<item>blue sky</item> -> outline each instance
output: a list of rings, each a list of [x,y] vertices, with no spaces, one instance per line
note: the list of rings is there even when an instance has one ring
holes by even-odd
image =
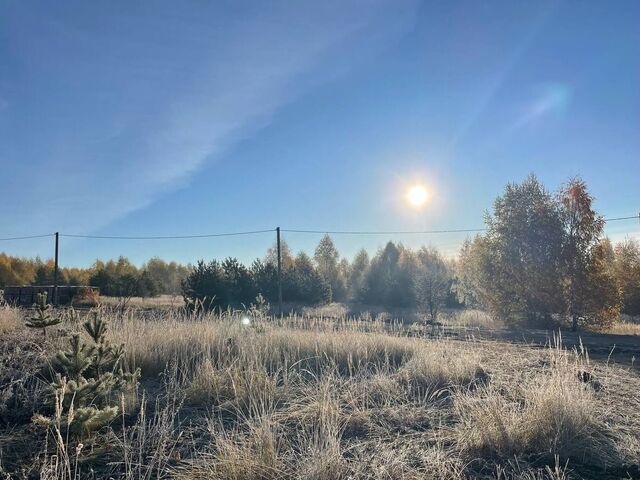
[[[534,172],[551,189],[574,174],[584,177],[596,197],[598,211],[609,216],[634,215],[640,208],[640,3],[633,1],[597,2],[453,2],[384,1],[284,2],[112,1],[108,2],[3,0],[0,4],[0,171],[2,198],[0,237],[57,232],[104,235],[184,235],[274,228],[333,230],[414,230],[482,227],[482,215],[506,184]],[[271,233],[244,237],[172,241],[123,241],[62,239],[61,260],[64,265],[88,265],[97,257],[128,256],[137,263],[155,255],[184,262],[232,255],[246,261],[263,255],[274,239]],[[464,234],[392,237],[413,247],[426,242],[454,255]],[[14,255],[51,257],[51,239],[1,243],[0,249]],[[433,192],[428,206],[421,210],[409,209],[402,198],[407,186],[420,180]],[[361,246],[373,251],[390,237],[334,237],[339,249],[349,257]],[[634,221],[611,224],[607,231],[614,240],[640,235],[640,225]],[[284,237],[294,250],[313,250],[319,236],[289,233]]]

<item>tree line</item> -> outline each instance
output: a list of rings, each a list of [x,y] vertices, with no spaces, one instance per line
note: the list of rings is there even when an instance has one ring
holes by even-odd
[[[548,192],[533,174],[520,183],[509,184],[495,201],[492,210],[485,214],[486,232],[465,241],[456,259],[446,259],[436,248],[424,247],[416,251],[390,241],[371,258],[365,250],[361,250],[351,262],[341,257],[330,236],[324,235],[311,258],[303,252],[293,257],[286,243],[281,244],[283,300],[314,304],[335,301],[420,309],[429,321],[435,321],[441,308],[466,306],[482,308],[503,321],[513,325],[547,326],[570,325],[573,329],[606,327],[618,319],[621,312],[636,315],[640,314],[640,247],[637,241],[628,239],[614,246],[604,235],[604,219],[593,208],[594,200],[582,179],[570,179],[555,192]],[[263,260],[257,260],[247,268],[232,257],[224,261],[199,262],[182,285],[186,299],[203,301],[211,308],[238,308],[249,305],[258,294],[272,303],[277,300],[277,258],[273,247]]]
[[[351,261],[341,256],[330,236],[324,235],[311,256],[303,252],[294,255],[285,241],[281,242],[282,292],[284,301],[312,305],[334,302],[353,302],[390,307],[418,308],[433,322],[443,307],[480,307],[507,323],[543,326],[567,323],[573,326],[603,327],[616,320],[621,312],[640,315],[640,247],[637,241],[629,239],[614,245],[603,235],[604,219],[594,210],[592,197],[582,179],[571,179],[554,192],[548,192],[533,174],[520,183],[509,184],[495,201],[492,210],[485,214],[486,232],[466,240],[456,259],[447,259],[433,246],[412,250],[399,243],[389,242],[370,257],[366,250],[359,251]],[[278,295],[277,250],[272,246],[263,257],[246,266],[235,258],[197,262],[195,266],[170,263],[154,258],[138,268],[124,257],[106,262],[97,261],[88,269],[60,269],[60,284],[96,285],[105,296],[153,296],[161,293],[182,294],[189,304],[199,303],[209,308],[242,308],[254,303],[257,297],[275,304]],[[0,286],[10,284],[51,284],[53,280],[53,262],[18,258],[0,254]]]
[[[163,294],[181,295],[182,291],[182,281],[193,268],[189,265],[182,265],[175,262],[167,262],[158,258],[152,258],[141,266],[137,267],[125,257],[121,256],[116,260],[104,261],[98,260],[89,268],[75,268],[59,267],[58,280],[59,285],[76,285],[83,286],[90,285],[100,288],[101,294],[109,296],[141,296],[145,297]],[[33,259],[10,256],[0,252],[0,289],[8,285],[52,285],[54,281],[54,260]]]
[[[355,302],[392,307],[414,307],[418,305],[426,305],[434,320],[440,307],[445,305],[460,306],[451,287],[455,280],[454,263],[445,259],[437,250],[425,247],[416,252],[391,241],[371,258],[365,250],[361,250],[351,262],[341,257],[330,236],[325,235],[320,241],[312,257],[303,252],[293,256],[286,242],[281,242],[282,292],[284,301],[313,305],[335,302]],[[191,302],[197,301],[209,308],[242,308],[250,305],[258,295],[269,302],[274,303],[278,300],[277,256],[273,247],[263,259],[255,260],[248,268],[233,257],[222,261],[214,260],[210,262],[199,261],[183,283],[184,296]]]

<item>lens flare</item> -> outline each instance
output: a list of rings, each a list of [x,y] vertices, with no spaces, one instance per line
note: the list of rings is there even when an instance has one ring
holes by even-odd
[[[249,326],[251,324],[251,320],[247,317],[243,317],[241,321],[242,325],[245,326]]]

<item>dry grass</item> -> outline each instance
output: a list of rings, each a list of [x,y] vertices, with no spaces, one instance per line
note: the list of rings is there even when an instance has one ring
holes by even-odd
[[[248,327],[234,314],[188,318],[176,309],[120,315],[116,308],[109,315],[111,341],[125,344],[129,366],[142,368],[141,394],[135,407],[124,406],[121,419],[91,439],[84,439],[85,449],[76,450],[78,440],[68,439],[66,465],[77,467],[81,478],[273,479],[339,479],[516,478],[521,479],[618,478],[637,473],[640,424],[637,374],[612,366],[589,364],[584,356],[556,348],[541,350],[495,342],[414,338],[392,323],[365,319],[290,317],[276,320],[255,318]],[[13,474],[22,469],[59,479],[42,454],[10,461]],[[27,424],[4,429],[7,438],[17,438],[16,428],[40,435]],[[19,321],[19,312],[5,313],[12,330]],[[471,312],[465,321],[486,322],[479,314]],[[57,345],[53,341],[42,350],[51,353]]]
[[[620,458],[612,441],[614,431],[606,422],[598,407],[598,401],[593,386],[580,380],[573,365],[562,362],[540,372],[528,379],[518,388],[507,391],[491,386],[476,392],[463,392],[456,396],[455,408],[460,421],[454,429],[454,438],[461,451],[470,458],[481,458],[483,462],[492,459],[506,460],[515,456],[525,459],[551,464],[557,457],[562,464],[566,462],[587,462],[606,468],[620,463]]]
[[[632,317],[627,315],[621,315],[620,321],[613,324],[607,331],[607,333],[622,335],[640,335],[640,318],[636,317]]]
[[[182,296],[178,295],[170,295],[166,294],[148,298],[138,297],[124,298],[120,297],[100,296],[98,300],[99,304],[106,307],[121,307],[126,301],[126,306],[128,307],[140,309],[172,309],[182,307],[184,306],[184,301]]]
[[[485,374],[480,364],[480,357],[477,352],[446,342],[438,342],[434,341],[426,348],[422,348],[400,367],[399,373],[403,381],[409,386],[417,391],[419,395],[426,396],[437,394],[441,388],[453,386],[470,386],[474,381],[483,379]]]
[[[492,329],[505,327],[503,323],[480,310],[468,309],[456,310],[441,315],[441,322],[447,326],[455,326],[465,328],[479,328]]]
[[[421,341],[382,334],[351,331],[348,336],[342,331],[323,330],[312,326],[310,330],[295,329],[288,325],[280,326],[256,320],[249,327],[242,324],[239,317],[219,318],[209,315],[193,319],[186,319],[174,314],[168,314],[160,318],[114,319],[111,337],[112,342],[125,344],[132,367],[139,367],[149,374],[162,372],[168,359],[176,360],[182,370],[193,372],[207,359],[218,369],[234,365],[244,368],[258,366],[270,372],[295,365],[297,370],[306,370],[317,373],[328,367],[335,367],[344,372],[353,372],[365,367],[378,368],[387,364],[398,365],[414,353]]]
[[[15,331],[21,326],[21,319],[19,313],[17,309],[6,306],[0,306],[0,335],[8,332]]]

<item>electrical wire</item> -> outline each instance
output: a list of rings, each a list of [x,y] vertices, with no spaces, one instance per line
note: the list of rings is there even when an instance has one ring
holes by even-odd
[[[220,237],[241,236],[275,232],[276,228],[260,230],[192,235],[150,236],[127,236],[105,235],[73,234],[59,233],[60,237],[92,239],[125,240],[159,240],[182,239],[211,238]],[[357,235],[409,235],[432,234],[467,233],[474,233],[485,232],[487,228],[472,228],[468,229],[455,229],[408,231],[364,231],[357,230],[353,231],[345,230],[291,229],[281,229],[280,232],[307,234]],[[54,232],[49,234],[22,236],[0,238],[0,241],[6,241],[32,239],[55,236]],[[616,221],[640,219],[640,215],[609,218],[604,219],[605,223]]]
[[[54,234],[45,234],[41,235],[36,235],[24,236],[12,237],[0,238],[0,241],[5,241],[20,240],[29,239],[42,238],[54,236]]]
[[[471,229],[456,229],[434,230],[412,231],[343,231],[291,229],[281,229],[282,232],[295,233],[320,234],[345,235],[401,235],[424,234],[436,234],[459,233],[475,233],[488,231],[486,228],[475,228]],[[604,219],[606,222],[634,219],[640,219],[640,215],[632,216]]]
[[[281,229],[282,232],[293,233],[327,234],[333,234],[337,235],[341,234],[350,235],[394,235],[417,234],[431,234],[454,233],[463,233],[482,232],[487,230],[483,228],[481,229],[463,229],[441,230],[410,231],[347,231],[313,230],[287,229]]]
[[[640,220],[640,214],[634,216],[620,217],[614,218],[604,219],[605,222],[617,221],[622,220],[636,219]]]
[[[97,235],[62,234],[59,235],[62,237],[93,239],[129,240],[156,240],[179,239],[186,239],[205,238],[250,235],[264,233],[274,232],[276,229],[270,229],[266,230],[261,230],[212,234],[190,235],[160,236],[119,236]]]

